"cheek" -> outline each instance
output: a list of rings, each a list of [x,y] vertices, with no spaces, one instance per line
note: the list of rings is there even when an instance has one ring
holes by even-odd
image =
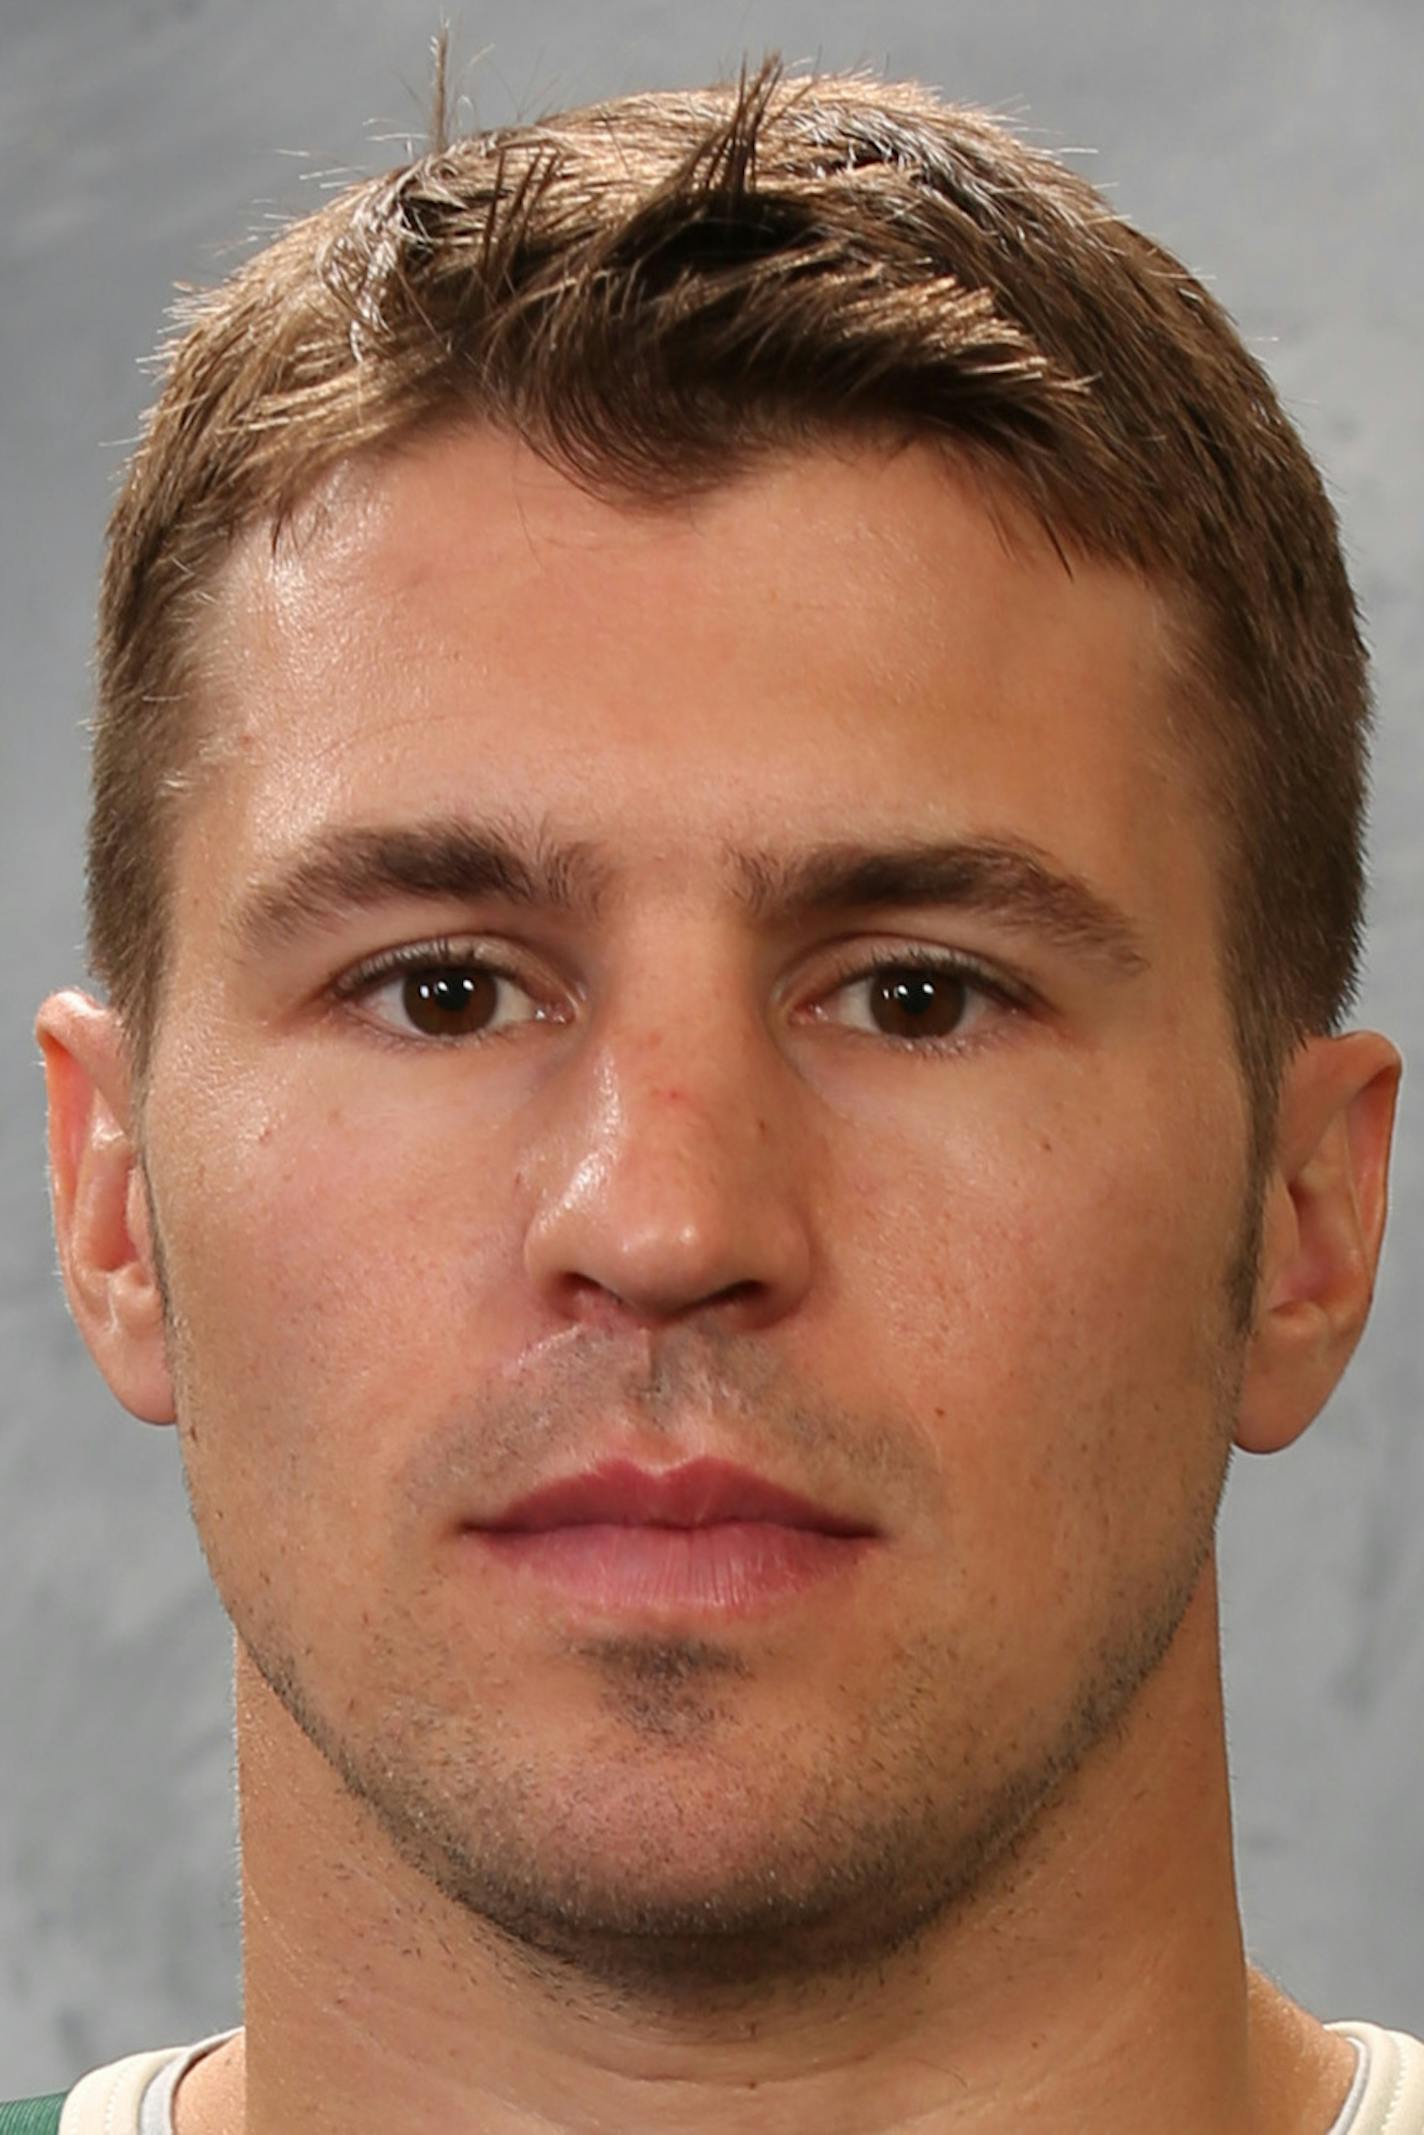
[[[312,1085],[264,1091],[261,1104],[236,1102],[229,1083],[225,1136],[196,1120],[170,1140],[155,1188],[175,1309],[180,1393],[190,1421],[222,1424],[202,1457],[249,1470],[254,1486],[311,1489],[328,1468],[343,1498],[368,1480],[374,1489],[418,1429],[456,1406],[489,1361],[481,1353],[482,1334],[494,1344],[502,1322],[487,1306],[510,1262],[515,1158],[496,1133],[477,1143],[466,1122],[455,1151],[411,1105],[324,1100]]]
[[[946,1519],[972,1518],[989,1533],[1060,1557],[1085,1519],[1105,1532],[1129,1499],[1150,1522],[1154,1503],[1164,1519],[1208,1484],[1220,1452],[1226,1272],[1236,1216],[1231,1179],[1223,1167],[1199,1166],[1184,1198],[1181,1121],[1147,1114],[1138,1096],[1136,1108],[1039,1106],[1037,1127],[1025,1132],[1021,1112],[997,1120],[987,1106],[933,1137],[883,1137],[847,1176],[839,1279],[846,1294],[869,1301],[860,1329],[860,1368],[914,1418],[944,1478]]]
[[[1133,1626],[1162,1623],[1184,1604],[1210,1536],[1227,1454],[1221,1395],[1220,1240],[1214,1225],[1162,1218],[1169,1168],[1151,1142],[1133,1149],[1118,1138],[1078,1142],[1042,1133],[976,1143],[974,1161],[918,1179],[919,1220],[880,1218],[862,1287],[876,1283],[881,1309],[863,1329],[857,1368],[867,1393],[877,1380],[919,1434],[939,1480],[938,1500],[915,1536],[913,1585],[919,1621],[946,1626],[950,1651],[976,1658],[983,1701],[1006,1711],[1055,1711],[1064,1691]]]

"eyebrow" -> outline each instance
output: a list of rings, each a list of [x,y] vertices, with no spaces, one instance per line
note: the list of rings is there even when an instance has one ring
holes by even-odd
[[[602,904],[603,874],[588,846],[538,838],[523,844],[503,826],[450,817],[411,826],[332,827],[319,833],[308,848],[269,879],[255,884],[241,905],[235,931],[244,946],[255,953],[288,943],[352,913],[400,898],[468,903],[488,899],[594,917]]]
[[[934,907],[972,911],[1028,930],[1069,952],[1102,963],[1128,978],[1150,967],[1144,940],[1127,914],[1083,880],[1022,840],[988,839],[913,842],[886,848],[849,843],[824,846],[788,860],[763,854],[734,856],[743,878],[745,901],[754,916],[795,918],[837,911]]]
[[[1142,936],[1127,914],[1079,876],[1015,837],[908,841],[887,846],[843,840],[788,856],[728,847],[726,857],[742,907],[764,926],[863,910],[937,908],[973,911],[1036,934],[1058,947],[1130,978],[1149,968]],[[503,824],[474,822],[461,817],[397,826],[332,827],[321,832],[310,847],[248,892],[237,917],[237,937],[252,954],[290,943],[351,913],[397,899],[470,903],[488,900],[591,919],[604,908],[612,872],[588,843],[557,841],[545,835],[521,839]]]

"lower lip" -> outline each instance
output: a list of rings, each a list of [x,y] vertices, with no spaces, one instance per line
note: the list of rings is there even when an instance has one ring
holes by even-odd
[[[591,1608],[614,1612],[687,1612],[724,1617],[751,1614],[845,1573],[859,1561],[871,1539],[866,1536],[841,1536],[769,1522],[727,1521],[686,1529],[649,1525],[585,1524],[541,1530],[475,1530],[470,1537],[500,1563]]]

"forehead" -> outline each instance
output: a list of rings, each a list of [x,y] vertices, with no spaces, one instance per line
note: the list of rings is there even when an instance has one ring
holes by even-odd
[[[333,824],[509,810],[608,849],[615,863],[656,867],[661,885],[731,846],[906,832],[935,836],[1013,834],[1067,845],[1076,866],[1172,900],[1184,865],[1203,889],[1202,838],[1173,838],[1182,821],[1180,763],[1169,735],[1167,634],[1158,597],[1125,571],[1062,557],[1020,516],[924,447],[825,446],[764,462],[704,496],[654,507],[593,497],[507,436],[471,429],[339,474],[278,546],[256,535],[239,546],[220,585],[205,653],[215,748],[195,813],[236,841],[239,872]]]

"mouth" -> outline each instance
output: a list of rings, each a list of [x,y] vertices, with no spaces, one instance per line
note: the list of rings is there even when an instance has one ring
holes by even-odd
[[[854,1569],[880,1536],[876,1528],[725,1462],[702,1458],[659,1472],[619,1459],[542,1486],[465,1532],[486,1557],[514,1575],[551,1589],[583,1610],[599,1614],[730,1618],[760,1613]]]

